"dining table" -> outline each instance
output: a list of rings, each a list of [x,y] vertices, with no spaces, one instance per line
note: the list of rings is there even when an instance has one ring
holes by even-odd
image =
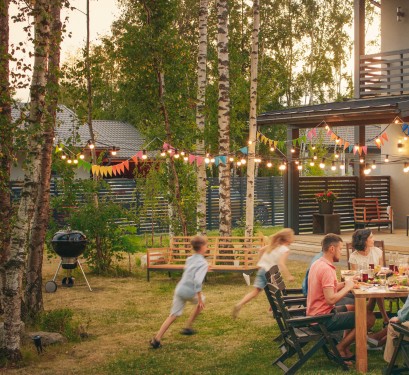
[[[400,297],[407,298],[409,293],[408,288],[404,290],[395,290],[382,286],[370,286],[351,290],[355,297],[355,321],[356,335],[355,339],[356,349],[356,368],[357,372],[364,373],[368,372],[367,334],[367,299],[372,298],[396,298],[394,297],[402,298]]]

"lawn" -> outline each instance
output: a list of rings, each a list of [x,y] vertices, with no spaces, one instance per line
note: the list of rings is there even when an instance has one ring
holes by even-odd
[[[38,357],[31,342],[24,345],[24,362],[21,368],[7,370],[11,374],[219,374],[282,374],[279,369],[271,366],[272,360],[280,354],[272,339],[278,334],[277,326],[268,309],[266,297],[262,294],[243,308],[237,321],[231,318],[232,307],[249,289],[241,275],[225,274],[210,274],[204,288],[206,307],[196,326],[199,334],[188,337],[179,334],[192,305],[187,308],[182,318],[175,322],[162,341],[163,347],[157,350],[150,349],[148,343],[167,315],[171,304],[173,291],[179,277],[176,273],[170,280],[166,273],[152,273],[151,283],[147,283],[144,270],[134,267],[133,276],[125,278],[106,278],[87,275],[94,292],[89,292],[80,274],[76,275],[74,288],[58,288],[57,293],[44,295],[46,310],[69,308],[74,311],[74,318],[85,326],[90,337],[82,342],[72,342],[48,348]],[[317,353],[301,370],[299,374],[339,374],[343,373],[321,353]],[[369,373],[380,374],[383,367],[382,352],[369,352]],[[299,286],[305,271],[306,262],[289,262],[289,267],[298,280],[289,286]],[[55,260],[47,260],[44,267],[45,281],[51,279],[57,264]]]

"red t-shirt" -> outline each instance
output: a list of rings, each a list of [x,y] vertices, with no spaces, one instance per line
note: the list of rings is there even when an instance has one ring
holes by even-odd
[[[333,288],[335,294],[337,291],[337,279],[335,266],[323,257],[314,262],[310,269],[308,279],[307,311],[307,315],[310,316],[329,314],[334,307],[334,305],[328,305],[325,299],[323,288]]]

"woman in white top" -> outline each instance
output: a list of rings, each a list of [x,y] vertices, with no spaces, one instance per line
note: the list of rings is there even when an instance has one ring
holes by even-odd
[[[280,271],[288,281],[294,281],[294,277],[290,273],[286,265],[286,262],[289,254],[289,250],[288,246],[294,241],[294,230],[286,228],[269,237],[269,244],[260,249],[259,254],[260,258],[257,265],[259,267],[254,284],[254,289],[249,293],[237,304],[235,306],[232,313],[234,319],[237,317],[243,305],[247,303],[258,295],[264,288],[267,284],[267,280],[264,274],[273,266],[278,264]]]
[[[355,231],[352,237],[352,247],[356,250],[350,255],[349,262],[352,270],[368,269],[372,265],[374,266],[379,265],[383,266],[383,251],[380,249],[374,246],[374,237],[370,229],[360,229]],[[377,303],[385,324],[389,323],[389,318],[385,310],[383,297],[376,299],[369,299],[368,304],[368,310],[373,311],[376,302]]]

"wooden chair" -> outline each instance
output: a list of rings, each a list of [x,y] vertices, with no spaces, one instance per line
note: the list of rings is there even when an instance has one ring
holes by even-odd
[[[295,374],[318,350],[322,349],[329,359],[333,360],[345,370],[349,368],[342,359],[336,347],[336,342],[333,334],[329,332],[323,323],[334,315],[330,314],[309,317],[301,316],[293,316],[290,311],[288,306],[291,300],[284,300],[281,290],[277,286],[272,283],[268,283],[266,287],[270,295],[269,301],[270,301],[272,310],[277,314],[277,322],[281,332],[282,343],[280,344],[281,354],[278,358],[273,361],[273,365],[276,365],[283,370],[285,374]],[[296,359],[295,363],[287,366],[285,362],[289,359]],[[311,329],[313,324],[320,329]]]
[[[404,340],[405,338],[409,339],[409,329],[402,325],[394,323],[390,323],[395,330],[399,333],[399,337],[394,340],[394,344],[395,348],[392,358],[389,364],[384,372],[385,375],[396,374],[409,371],[409,341]],[[395,363],[399,352],[401,353],[404,361],[405,366],[401,368],[394,368]]]
[[[390,226],[390,233],[392,233],[393,227],[393,213],[392,209],[388,210],[388,208],[384,206],[380,206],[377,198],[356,198],[352,199],[354,215],[355,229],[359,227],[366,227],[372,225],[377,226],[379,231],[381,226],[386,225]]]
[[[374,241],[374,246],[377,247],[382,250],[382,266],[386,266],[385,247],[384,241],[382,240],[378,240]],[[346,246],[347,260],[348,270],[352,269],[350,267],[350,265],[349,261],[350,255],[356,250],[352,247],[352,243],[347,241]]]
[[[266,274],[266,278],[271,282],[272,282],[277,285],[280,289],[284,297],[285,296],[291,298],[305,298],[305,297],[302,293],[302,288],[286,288],[286,287],[285,283],[278,266],[274,264]]]

